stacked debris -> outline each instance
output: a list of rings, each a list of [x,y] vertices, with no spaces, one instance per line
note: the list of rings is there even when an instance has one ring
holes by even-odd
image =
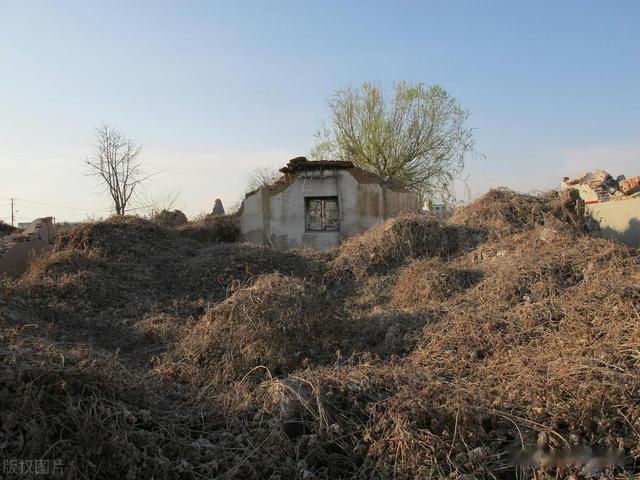
[[[640,176],[636,176],[627,180],[627,179],[620,181],[620,188],[624,195],[639,196],[640,194]]]
[[[53,235],[53,231],[52,216],[35,220],[25,229],[13,229],[11,233],[0,238],[0,276],[5,275],[17,275],[23,272],[27,265],[29,259],[44,249],[49,247],[52,241]]]
[[[636,176],[628,179],[622,174],[614,179],[609,173],[603,170],[597,170],[593,173],[589,172],[584,173],[572,179],[564,176],[562,184],[564,190],[572,187],[577,188],[582,185],[589,187],[594,192],[598,202],[605,202],[611,200],[618,200],[627,198],[640,196],[640,176]]]

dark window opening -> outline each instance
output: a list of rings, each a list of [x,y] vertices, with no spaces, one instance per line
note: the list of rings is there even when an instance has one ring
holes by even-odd
[[[314,198],[305,198],[306,208],[306,230],[315,231],[334,231],[339,229],[339,218],[338,201],[337,197],[318,197]]]

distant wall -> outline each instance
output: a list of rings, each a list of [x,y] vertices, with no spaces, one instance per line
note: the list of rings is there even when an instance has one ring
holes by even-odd
[[[12,234],[0,240],[0,275],[17,276],[26,270],[30,257],[49,247],[53,240],[53,233],[52,216],[35,220],[23,232]]]
[[[635,248],[640,248],[640,197],[636,197],[622,200],[617,200],[599,203],[587,204],[587,211],[599,224],[601,235],[607,238],[612,238]]]
[[[289,184],[266,187],[259,190],[245,199],[239,221],[242,239],[255,243],[269,245],[279,249],[287,249],[302,246],[307,246],[318,249],[326,249],[339,244],[344,238],[362,232],[387,219],[403,212],[418,212],[418,199],[416,194],[407,190],[387,185],[379,177],[352,169],[322,169],[304,170]],[[305,197],[337,197],[339,212],[339,231],[307,231]]]

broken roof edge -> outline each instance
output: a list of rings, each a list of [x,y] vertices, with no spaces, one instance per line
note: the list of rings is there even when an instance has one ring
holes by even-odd
[[[334,169],[349,170],[353,177],[361,183],[377,183],[387,186],[393,190],[398,191],[404,191],[408,192],[412,191],[405,183],[396,178],[384,178],[379,175],[356,166],[352,161],[338,160],[315,160],[311,161],[303,156],[299,156],[290,160],[287,165],[278,171],[286,175],[303,171],[317,169]]]
[[[262,190],[268,191],[269,195],[274,195],[283,191],[297,179],[301,172],[318,169],[331,169],[348,170],[351,175],[360,183],[369,184],[376,183],[386,186],[392,190],[403,192],[413,192],[404,182],[395,178],[390,178],[386,179],[373,172],[368,171],[356,166],[351,161],[337,160],[315,160],[311,161],[301,155],[290,160],[287,165],[279,170],[283,175],[268,185],[262,186],[245,194],[245,200]]]
[[[290,160],[285,167],[279,169],[280,172],[285,174],[299,171],[322,168],[343,169],[348,169],[356,167],[351,161],[335,160],[315,160],[311,161],[303,156],[299,156]]]

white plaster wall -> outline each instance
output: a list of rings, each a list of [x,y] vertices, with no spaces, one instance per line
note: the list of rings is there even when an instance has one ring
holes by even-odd
[[[239,226],[243,239],[244,240],[259,244],[263,244],[263,224],[262,203],[263,193],[260,189],[258,192],[246,198],[243,203],[243,209],[239,219]]]
[[[295,248],[303,245],[319,249],[325,249],[338,245],[344,238],[365,231],[388,218],[404,212],[418,212],[418,198],[413,192],[401,192],[392,190],[378,183],[360,183],[348,170],[318,169],[301,172],[297,180],[282,191],[270,191],[266,188],[247,198],[240,219],[240,228],[244,240],[260,243],[265,243],[279,249]],[[320,196],[338,196],[340,215],[340,231],[313,232],[305,230],[305,197],[317,197]],[[261,231],[266,232],[263,240]]]
[[[599,223],[601,235],[607,238],[613,238],[635,248],[640,248],[640,198],[632,198],[623,200],[613,200],[606,202],[586,205],[587,212]]]

